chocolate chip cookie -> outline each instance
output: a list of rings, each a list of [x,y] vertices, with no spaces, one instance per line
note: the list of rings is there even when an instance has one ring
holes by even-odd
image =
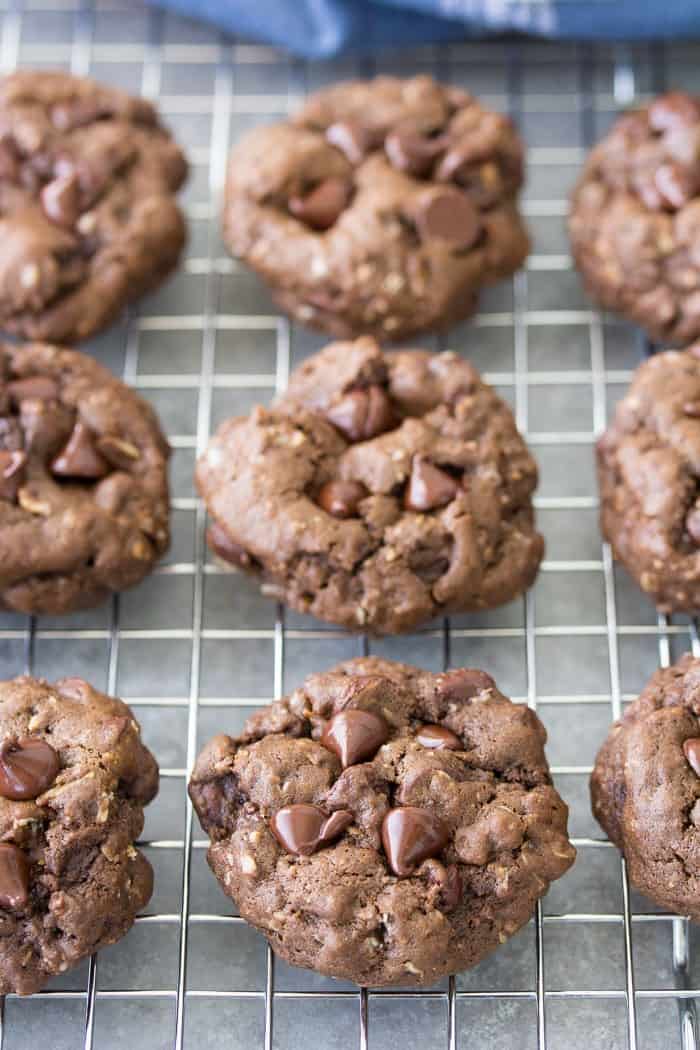
[[[468,362],[451,353],[433,354],[417,350],[383,353],[370,336],[351,343],[333,344],[304,362],[292,375],[286,394],[269,409],[258,407],[248,417],[230,419],[220,427],[197,466],[196,479],[211,516],[209,544],[227,562],[261,577],[266,591],[298,610],[347,627],[381,634],[403,632],[439,614],[490,607],[510,600],[533,582],[543,551],[543,540],[535,528],[531,497],[537,481],[537,468],[516,428],[511,411]]]
[[[75,351],[38,344],[14,346],[0,344],[0,606],[26,613],[63,613],[97,604],[113,593],[140,582],[169,545],[168,447],[152,407],[91,358]]]
[[[700,344],[683,351],[671,351],[655,354],[639,367],[625,397],[618,403],[612,422],[598,444],[598,468],[601,498],[601,528],[615,555],[663,612],[700,610]]]
[[[686,343],[700,335],[700,104],[700,100],[678,91],[657,97],[649,105],[620,117],[606,137],[592,150],[572,199],[569,227],[573,253],[591,296],[606,308],[619,312],[644,327],[653,340]]]
[[[697,830],[700,825],[700,660],[687,653],[675,666],[658,670],[619,721],[614,724],[597,757],[591,781],[592,812],[608,836],[625,855],[631,882],[644,894],[662,907],[700,922],[700,849]]]
[[[517,194],[523,180],[523,147],[509,118],[486,110],[474,97],[460,90],[439,85],[427,75],[405,79],[385,77],[339,84],[311,96],[294,118],[287,123],[257,128],[236,146],[230,160],[223,219],[225,240],[232,251],[266,279],[278,304],[293,317],[342,338],[371,334],[384,339],[397,339],[421,329],[446,326],[473,313],[480,288],[512,273],[524,262],[530,244],[517,208]]]
[[[203,828],[211,839],[208,860],[225,893],[235,900],[243,917],[263,932],[276,952],[288,962],[363,985],[427,984],[475,964],[528,921],[540,896],[572,865],[576,852],[567,839],[567,809],[552,785],[544,752],[546,732],[534,712],[503,697],[490,675],[470,668],[435,674],[375,657],[347,661],[329,672],[311,675],[298,690],[250,717],[240,736],[218,735],[205,746],[196,763],[189,792]]]
[[[49,977],[62,973],[90,954],[124,936],[151,896],[153,877],[149,861],[133,846],[143,827],[143,807],[157,794],[159,770],[151,753],[141,742],[139,727],[126,704],[98,692],[80,678],[68,678],[53,684],[25,676],[0,683],[0,994],[15,992],[25,996],[39,990]]]
[[[160,123],[152,105],[119,90],[61,72],[22,71],[0,80],[0,244],[0,327],[27,338],[69,341],[84,339],[106,325],[127,303],[157,285],[177,263],[185,238],[184,219],[173,197],[186,175],[186,159]]]

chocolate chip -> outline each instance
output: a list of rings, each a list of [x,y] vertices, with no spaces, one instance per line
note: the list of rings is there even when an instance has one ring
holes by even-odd
[[[321,744],[338,756],[344,768],[358,763],[373,756],[389,737],[389,726],[381,716],[373,712],[353,708],[339,712],[328,721],[321,737]]]
[[[451,501],[457,494],[459,490],[459,485],[451,476],[433,464],[420,454],[413,457],[411,472],[404,498],[404,504],[407,509],[422,512],[442,507]]]
[[[39,400],[44,401],[57,399],[59,391],[57,383],[52,378],[41,376],[30,377],[11,381],[6,386],[13,403],[17,405],[26,400]]]
[[[231,540],[225,530],[217,522],[211,522],[206,535],[207,543],[214,553],[225,561],[238,567],[244,569],[250,568],[254,561],[252,557],[243,547]]]
[[[416,741],[426,748],[438,750],[446,749],[455,750],[462,750],[463,746],[459,737],[450,730],[443,726],[432,724],[428,724],[421,727],[416,736]]]
[[[423,176],[428,174],[436,157],[444,151],[448,140],[443,136],[428,136],[414,123],[405,123],[398,126],[387,135],[385,142],[385,152],[393,167],[401,171],[418,176]]]
[[[51,786],[60,768],[59,758],[55,750],[43,740],[29,737],[17,740],[7,739],[0,744],[0,796],[13,801],[35,799]]]
[[[689,764],[695,773],[700,777],[700,738],[688,738],[683,743],[683,752]]]
[[[392,428],[396,423],[396,418],[389,398],[384,389],[376,384],[365,388],[351,391],[326,411],[326,418],[352,442],[370,439]]]
[[[101,478],[109,472],[109,464],[99,452],[96,446],[93,434],[86,425],[80,421],[76,422],[67,444],[51,463],[51,470],[53,474],[62,477],[93,479]]]
[[[695,506],[688,513],[685,520],[685,528],[690,538],[696,546],[700,546],[700,507]]]
[[[13,844],[9,843],[0,843],[0,907],[7,909],[14,909],[25,904],[29,897],[29,860],[23,851]]]
[[[0,500],[15,501],[20,486],[24,481],[27,456],[23,451],[14,451],[0,450]]]
[[[450,836],[446,825],[430,811],[420,808],[408,806],[389,810],[383,820],[381,834],[384,850],[391,868],[398,877],[409,876],[423,860],[438,855],[445,847],[449,841]]]
[[[371,149],[377,144],[378,135],[358,121],[350,119],[339,121],[329,126],[326,131],[326,139],[332,145],[341,150],[351,164],[356,165],[360,163]]]
[[[271,830],[284,849],[293,854],[307,856],[313,854],[319,847],[336,839],[354,820],[353,814],[346,810],[339,810],[328,816],[319,807],[310,804],[300,803],[283,807],[271,818]]]
[[[459,249],[466,250],[476,242],[481,231],[481,221],[478,213],[466,194],[450,187],[446,187],[425,197],[420,203],[414,217],[417,229],[423,241],[439,240],[444,241]]]
[[[367,496],[367,490],[362,483],[349,481],[327,482],[320,490],[318,494],[318,503],[327,513],[337,518],[344,519],[356,516],[358,504]]]
[[[323,231],[333,226],[349,201],[352,187],[349,180],[336,177],[331,177],[324,180],[303,197],[296,196],[289,199],[289,211],[297,218],[316,230]]]
[[[65,228],[72,228],[78,220],[81,210],[80,206],[81,198],[79,181],[75,173],[55,178],[44,186],[41,192],[41,201],[43,209],[48,219],[55,224]]]
[[[474,669],[460,668],[446,672],[439,677],[438,684],[439,695],[445,699],[464,701],[472,699],[484,692],[496,690],[495,680],[485,672]]]

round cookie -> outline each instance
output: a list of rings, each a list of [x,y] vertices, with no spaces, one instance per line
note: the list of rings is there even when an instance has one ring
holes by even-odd
[[[15,346],[0,344],[0,606],[26,613],[63,613],[96,605],[110,594],[136,584],[147,574],[169,545],[168,446],[152,407],[91,358],[75,351],[38,344]]]
[[[223,218],[225,240],[232,253],[240,257],[267,281],[278,304],[294,318],[344,339],[367,333],[392,341],[422,329],[447,326],[475,311],[479,289],[516,271],[529,253],[529,238],[517,209],[517,195],[523,180],[523,146],[509,118],[484,109],[475,98],[459,89],[441,86],[427,75],[404,79],[382,76],[372,80],[341,83],[312,95],[290,122],[256,129],[237,144],[230,158]]]
[[[102,694],[77,677],[52,684],[26,676],[0,683],[0,994],[15,992],[25,996],[39,990],[50,976],[60,974],[103,947],[123,938],[152,894],[153,873],[149,862],[133,845],[143,829],[143,807],[157,794],[159,770],[151,753],[141,742],[139,728],[126,704]]]
[[[250,717],[240,737],[217,736],[205,746],[195,765],[189,791],[204,831],[211,837],[208,860],[225,893],[235,900],[243,917],[266,935],[276,953],[288,962],[363,985],[429,984],[475,964],[525,924],[550,883],[571,866],[576,852],[567,839],[567,808],[552,786],[544,751],[546,732],[534,712],[503,697],[488,673],[464,668],[437,675],[379,658],[350,660],[329,672],[312,675],[293,693]]]
[[[0,327],[27,338],[69,341],[84,339],[106,325],[126,304],[157,285],[176,265],[185,241],[185,222],[173,196],[186,176],[186,159],[160,123],[153,105],[116,89],[62,72],[22,71],[0,80],[0,244]]]
[[[657,97],[649,105],[621,117],[590,154],[572,198],[569,225],[573,255],[591,296],[606,308],[617,311],[642,326],[653,340],[685,344],[700,335],[700,138],[700,100],[678,91]]]
[[[657,670],[636,700],[626,708],[623,717],[614,724],[597,757],[590,783],[593,813],[605,832],[625,856],[631,881],[637,889],[662,907],[700,922],[700,715],[700,660],[688,653],[674,666]]]
[[[466,361],[451,353],[433,354],[417,350],[383,353],[369,336],[355,342],[334,344],[304,362],[292,375],[287,392],[271,409],[257,408],[247,417],[230,419],[219,428],[197,465],[196,480],[211,516],[209,545],[228,562],[262,577],[266,591],[296,609],[343,626],[379,634],[403,632],[437,615],[496,606],[513,598],[533,583],[543,552],[543,540],[535,528],[531,498],[538,472],[507,406]]]
[[[613,421],[597,445],[601,506],[601,528],[614,553],[663,612],[700,610],[700,344],[685,351],[669,351],[653,355],[638,368],[627,393],[617,405]]]

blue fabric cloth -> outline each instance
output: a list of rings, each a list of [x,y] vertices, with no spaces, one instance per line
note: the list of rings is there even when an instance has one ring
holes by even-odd
[[[160,5],[194,17],[203,18],[240,37],[279,46],[305,58],[324,58],[346,53],[368,53],[390,47],[452,41],[479,34],[517,31],[549,38],[568,39],[624,39],[700,37],[700,0],[156,0]]]

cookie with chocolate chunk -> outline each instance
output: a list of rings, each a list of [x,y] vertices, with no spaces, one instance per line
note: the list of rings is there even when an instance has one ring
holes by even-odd
[[[298,690],[250,717],[240,736],[218,735],[202,749],[188,789],[203,828],[211,838],[208,860],[225,893],[235,900],[243,917],[262,931],[284,961],[364,985],[430,984],[451,973],[473,966],[526,923],[548,886],[572,865],[576,852],[567,837],[567,808],[553,787],[544,751],[546,732],[532,709],[508,701],[487,673],[467,668],[436,674],[376,657],[346,661],[329,672],[311,675]]]
[[[195,477],[210,514],[209,545],[225,560],[260,577],[267,591],[296,609],[346,627],[380,634],[403,632],[437,615],[496,606],[513,598],[533,583],[543,552],[543,541],[535,527],[531,498],[538,472],[508,407],[465,360],[452,353],[434,354],[417,350],[383,353],[369,336],[352,343],[337,343],[305,361],[292,375],[287,392],[269,410],[258,406],[247,418],[234,418],[222,424],[198,463]]]
[[[590,783],[593,813],[605,832],[625,856],[630,878],[636,888],[660,906],[700,923],[700,850],[698,832],[700,825],[700,660],[687,653],[676,665],[656,671],[637,699],[626,708],[622,718],[614,724],[597,757]]]
[[[617,405],[613,421],[597,445],[598,469],[601,498],[601,528],[619,560],[663,612],[700,610],[700,343],[684,351],[669,351],[653,355],[638,368],[627,393]]]
[[[185,241],[185,222],[173,196],[184,180],[187,166],[183,155],[159,121],[155,108],[145,100],[131,97],[119,90],[61,72],[21,71],[0,80],[0,301],[0,327],[24,337],[60,341],[83,340],[106,325],[126,304],[157,285],[176,265]]]
[[[257,128],[235,147],[230,160],[223,217],[224,237],[230,249],[267,280],[279,305],[296,319],[343,338],[370,333],[381,339],[398,339],[419,330],[446,326],[474,312],[480,288],[517,271],[529,251],[528,237],[517,208],[517,195],[523,180],[523,147],[509,118],[485,109],[474,97],[458,89],[442,86],[426,75],[404,80],[383,76],[367,81],[340,83],[311,96],[290,122]]]
[[[700,335],[700,99],[675,90],[655,98],[650,104],[622,116],[591,153],[572,197],[569,227],[573,255],[591,296],[605,308],[616,311],[642,326],[653,340],[685,344]]]
[[[112,593],[137,584],[150,570],[169,545],[168,446],[152,407],[94,360],[75,351],[38,344],[19,346],[0,344],[0,606],[26,613],[64,613],[98,604]]]
[[[100,693],[79,678],[67,678],[52,685],[29,676],[0,683],[0,994],[15,992],[25,996],[39,990],[51,976],[60,974],[103,947],[123,938],[152,894],[153,874],[148,860],[133,846],[144,825],[143,808],[155,796],[158,786],[158,768],[151,752],[141,743],[139,727],[127,705]]]

